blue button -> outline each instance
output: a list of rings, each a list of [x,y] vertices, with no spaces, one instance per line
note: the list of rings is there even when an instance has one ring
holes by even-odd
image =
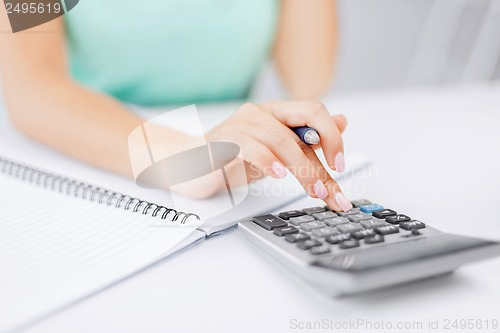
[[[367,205],[364,205],[360,207],[360,209],[362,212],[369,213],[373,213],[374,211],[383,210],[384,208],[384,207],[378,204],[371,204]]]

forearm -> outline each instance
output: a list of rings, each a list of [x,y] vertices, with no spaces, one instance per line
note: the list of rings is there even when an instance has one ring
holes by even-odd
[[[129,157],[128,137],[133,129],[140,125],[142,121],[126,109],[122,104],[110,97],[87,89],[68,79],[55,77],[51,77],[50,73],[39,73],[17,80],[7,80],[4,85],[7,105],[12,122],[23,133],[68,155],[95,166],[130,177],[132,174]],[[178,132],[167,129],[162,129],[162,143],[167,150],[175,144],[174,138],[179,136]]]
[[[274,56],[279,73],[292,98],[299,99],[317,99],[327,90],[331,82],[337,46],[337,33],[336,6],[334,0],[317,0],[313,2],[301,0],[283,0],[282,5],[278,32],[274,50]]]

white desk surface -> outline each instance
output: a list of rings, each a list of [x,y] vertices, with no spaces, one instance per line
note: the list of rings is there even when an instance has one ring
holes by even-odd
[[[29,332],[275,332],[302,331],[291,327],[291,320],[306,321],[332,320],[338,322],[367,320],[373,323],[411,321],[426,324],[430,320],[463,319],[500,319],[500,263],[498,259],[464,267],[453,275],[350,297],[335,299],[321,294],[262,255],[236,230],[195,247],[72,307],[32,328]],[[365,197],[407,213],[446,231],[500,239],[500,181],[499,158],[500,134],[500,87],[448,88],[440,91],[426,90],[332,97],[326,102],[332,111],[347,114],[350,125],[345,135],[346,150],[367,154],[375,164],[369,174],[361,174],[344,184],[352,197]]]

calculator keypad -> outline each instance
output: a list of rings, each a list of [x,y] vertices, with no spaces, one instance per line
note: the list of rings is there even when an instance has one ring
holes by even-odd
[[[289,222],[294,225],[298,227],[301,223],[315,221],[315,220],[312,216],[306,215],[302,215],[304,216],[294,217],[290,218]]]
[[[315,239],[310,239],[302,242],[298,242],[297,245],[300,248],[304,250],[307,250],[317,246],[321,246],[322,244],[321,242]]]
[[[391,209],[385,209],[381,210],[372,212],[372,215],[377,218],[384,219],[389,216],[396,215],[397,215],[397,212]]]
[[[316,237],[321,238],[339,234],[340,232],[337,228],[329,227],[325,227],[321,228],[312,230],[311,234]]]
[[[359,208],[352,208],[352,209],[346,212],[336,212],[337,215],[342,217],[346,217],[353,214],[357,214],[361,211],[360,210]]]
[[[351,239],[339,243],[339,248],[342,249],[348,249],[353,248],[361,246],[360,245],[359,241],[356,239]]]
[[[384,207],[378,204],[370,204],[368,205],[364,205],[360,207],[360,210],[365,213],[372,213],[376,211],[379,211],[384,209]]]
[[[373,237],[377,235],[375,231],[372,229],[364,229],[353,233],[354,238],[359,239],[369,238]]]
[[[275,228],[282,227],[286,227],[287,223],[283,220],[273,215],[269,214],[261,216],[257,217],[254,217],[253,221],[262,227],[268,230],[271,230]]]
[[[358,223],[346,223],[348,224],[344,224],[337,226],[338,230],[342,233],[355,233],[355,232],[363,230],[363,227]]]
[[[408,221],[400,223],[400,228],[406,230],[422,229],[426,227],[424,223],[420,221],[416,220],[411,220],[413,221]]]
[[[311,248],[310,252],[316,255],[323,254],[331,252],[330,246],[326,245],[320,245],[322,246],[318,246]]]
[[[292,234],[285,236],[285,240],[291,243],[294,243],[303,241],[307,240],[311,238],[308,234],[303,233],[299,233],[297,234]]]
[[[298,229],[292,226],[285,226],[287,227],[276,228],[273,230],[274,234],[281,237],[282,236],[284,236],[290,234],[298,233],[299,231]]]
[[[302,212],[308,215],[312,215],[316,213],[320,213],[325,211],[327,210],[323,207],[309,207],[311,208],[306,208],[302,210]]]
[[[384,242],[384,236],[377,234],[372,237],[365,238],[365,243],[368,244],[374,244]]]
[[[372,218],[372,215],[367,213],[362,212],[358,212],[360,213],[349,215],[348,214],[348,219],[353,222],[360,222],[360,221]]]
[[[294,211],[281,212],[279,215],[279,217],[285,220],[289,220],[290,218],[302,216],[305,214],[301,211],[297,210],[292,210]]]
[[[358,208],[362,206],[372,204],[369,200],[365,199],[361,199],[359,200],[355,200],[351,202],[354,207]]]
[[[407,216],[403,214],[399,214],[395,215],[386,217],[386,221],[392,224],[399,224],[402,222],[410,221],[411,220],[410,217]]]
[[[376,218],[371,218],[369,219],[368,219],[360,221],[360,223],[363,227],[367,229],[371,229],[388,225],[388,224],[385,220]]]
[[[334,227],[339,225],[348,223],[350,222],[348,218],[344,217],[335,217],[337,218],[332,218],[323,220],[323,222],[330,226]]]
[[[324,211],[326,212],[316,213],[312,215],[314,219],[319,220],[324,220],[337,217],[339,216],[331,211]]]
[[[347,212],[336,212],[326,207],[311,207],[300,210],[281,212],[278,217],[270,214],[254,217],[253,221],[264,229],[271,231],[278,237],[285,238],[281,241],[295,244],[300,249],[315,255],[330,253],[335,248],[341,250],[353,249],[368,245],[383,243],[387,241],[386,237],[403,237],[398,235],[402,229],[405,234],[420,235],[420,230],[426,228],[426,224],[378,204],[363,199],[352,202],[354,208]]]
[[[302,223],[300,226],[301,229],[305,231],[310,231],[314,229],[321,228],[325,227],[326,225],[324,222],[320,221],[314,221],[310,222]]]
[[[375,228],[375,231],[380,234],[383,235],[387,235],[392,234],[399,233],[399,226],[393,225],[385,225],[387,226],[383,226]]]
[[[330,236],[325,239],[325,241],[331,244],[338,244],[341,242],[348,240],[352,238],[351,234],[338,234],[340,235]]]

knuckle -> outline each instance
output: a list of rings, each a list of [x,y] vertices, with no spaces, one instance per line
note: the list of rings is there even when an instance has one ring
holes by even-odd
[[[275,159],[273,157],[269,156],[264,156],[266,157],[260,157],[259,160],[252,162],[257,168],[265,172],[270,174],[273,173],[272,168],[272,163],[273,163]]]
[[[238,140],[239,136],[238,131],[233,128],[229,126],[223,126],[212,136],[210,141],[220,141],[231,142],[240,145],[240,140]]]
[[[342,149],[344,144],[343,145],[343,140],[341,135],[340,134],[336,135],[334,133],[333,138],[334,142],[332,144],[334,149],[336,150],[340,150]]]
[[[246,102],[248,103],[244,103],[238,110],[236,114],[239,115],[245,115],[249,113],[252,113],[259,109],[257,105],[253,104],[254,103]]]
[[[317,180],[321,178],[321,173],[319,169],[309,163],[305,162],[305,163],[290,166],[290,170],[303,185],[307,184],[313,186],[317,181]]]
[[[313,100],[307,102],[307,106],[308,112],[314,115],[324,114],[326,111],[326,109],[325,105],[321,102],[319,101]]]
[[[328,177],[325,181],[325,186],[329,189],[333,189],[335,192],[340,191],[340,188],[337,182],[335,182],[332,178]]]
[[[264,166],[271,166],[275,160],[275,157],[269,152],[263,149],[259,152],[259,159],[260,163]]]
[[[308,182],[306,183],[302,183],[302,185],[306,192],[310,194],[312,197],[317,198],[316,194],[314,190],[314,183]]]
[[[274,129],[273,129],[269,131],[269,136],[271,140],[271,144],[275,147],[282,147],[286,145],[286,144],[290,139],[289,135],[286,132]]]
[[[235,114],[234,121],[238,120],[245,123],[258,123],[262,122],[266,120],[269,112],[262,107],[256,104],[248,102],[241,106]]]
[[[240,110],[252,110],[258,107],[253,103],[249,102],[247,102],[243,104],[240,108]]]
[[[233,136],[232,134],[232,130],[231,128],[227,126],[222,126],[216,133],[216,137],[220,139],[227,139]]]
[[[246,169],[247,177],[250,181],[259,179],[266,175],[265,171],[264,171],[252,163],[246,163],[245,165]]]
[[[251,156],[253,156],[253,160],[249,162],[261,169],[265,168],[266,166],[270,166],[274,160],[273,156],[265,149],[262,147],[252,147],[251,150]]]

